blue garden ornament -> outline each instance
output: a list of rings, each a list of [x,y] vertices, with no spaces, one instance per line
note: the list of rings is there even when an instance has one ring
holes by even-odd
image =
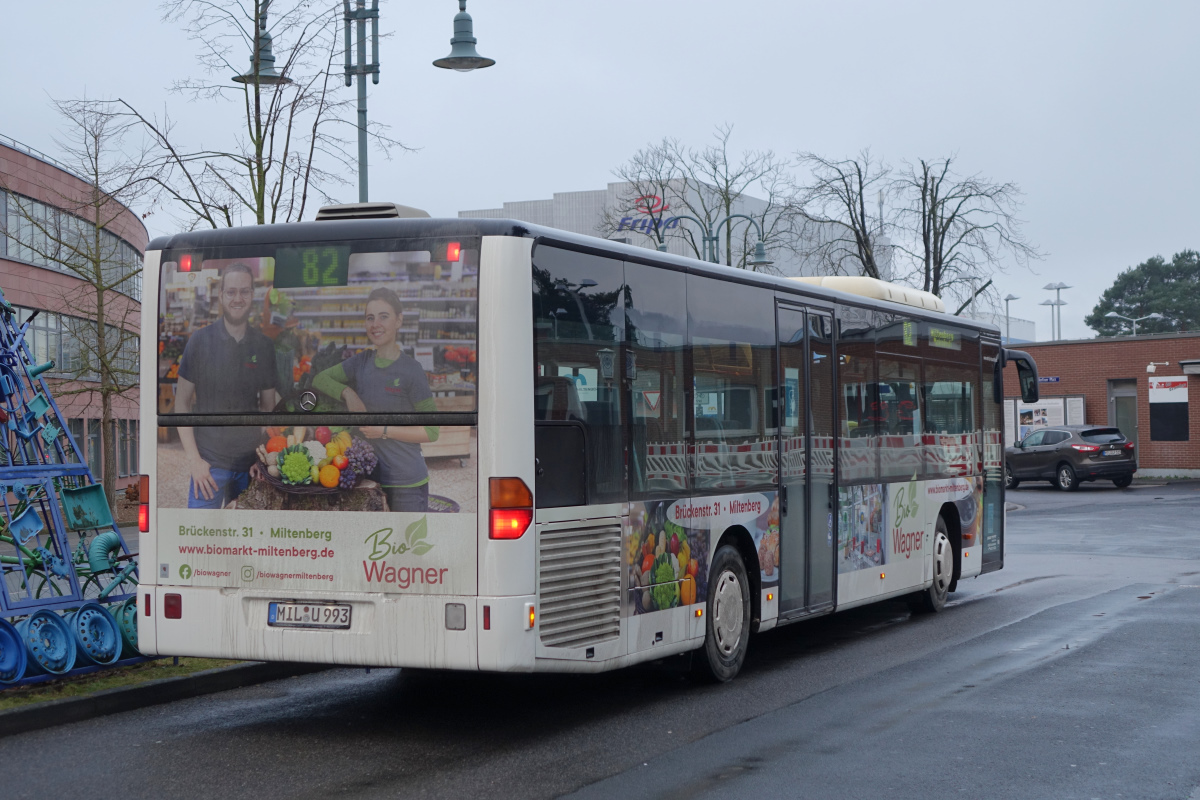
[[[55,361],[35,362],[27,338],[32,317],[21,323],[0,290],[0,432],[7,434],[0,438],[0,690],[10,685],[44,680],[51,676],[144,660],[137,650],[137,564],[113,520],[108,496],[95,479],[75,437],[71,435],[44,375],[55,368]],[[84,600],[83,591],[98,585],[100,595]]]

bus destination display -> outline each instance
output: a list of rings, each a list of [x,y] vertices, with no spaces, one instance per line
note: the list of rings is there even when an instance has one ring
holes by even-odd
[[[350,248],[346,246],[315,245],[301,248],[279,248],[275,253],[274,277],[273,286],[277,288],[310,288],[345,286],[348,281]]]

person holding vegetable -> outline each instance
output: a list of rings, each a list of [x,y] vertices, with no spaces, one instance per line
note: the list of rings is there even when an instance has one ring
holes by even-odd
[[[320,373],[313,380],[313,387],[334,399],[343,401],[351,413],[431,413],[437,410],[424,370],[416,360],[403,353],[396,336],[404,321],[401,303],[394,291],[380,287],[369,293],[365,309],[365,330],[373,349],[364,350],[343,362]],[[438,427],[368,426],[358,430],[371,441],[378,458],[377,474],[391,510],[421,512],[428,510],[428,473],[419,444],[438,440]]]
[[[249,323],[254,291],[254,274],[248,265],[234,262],[223,270],[218,286],[222,318],[190,334],[178,364],[174,411],[180,414],[228,414],[272,411],[278,399],[274,342]],[[246,489],[255,459],[254,439],[238,426],[179,427],[178,430],[189,474],[188,508],[220,509]]]

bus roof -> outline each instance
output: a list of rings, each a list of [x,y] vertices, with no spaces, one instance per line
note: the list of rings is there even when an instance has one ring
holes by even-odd
[[[1000,334],[999,328],[992,324],[908,305],[875,299],[789,278],[729,267],[604,239],[509,219],[472,218],[376,218],[372,219],[347,219],[247,226],[195,231],[157,237],[148,244],[147,251],[285,244],[289,242],[453,237],[458,236],[506,236],[528,238],[595,254],[758,286],[801,297],[894,312],[900,309],[913,315]]]

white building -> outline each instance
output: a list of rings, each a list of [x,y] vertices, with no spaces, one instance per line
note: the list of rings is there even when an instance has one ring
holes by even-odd
[[[555,193],[551,199],[507,202],[500,208],[459,211],[459,218],[492,218],[513,219],[581,234],[621,241],[656,250],[655,219],[661,225],[667,252],[697,258],[697,253],[688,239],[687,234],[700,246],[700,226],[677,215],[691,213],[671,198],[646,197],[637,210],[624,212],[632,192],[632,184],[617,181],[600,190]],[[805,270],[804,260],[790,248],[774,243],[768,236],[768,255],[774,263],[768,269],[771,273],[791,276],[815,274],[813,270]],[[740,257],[744,240],[751,252],[759,237],[753,226],[743,219],[735,219],[733,231],[735,264]],[[732,213],[760,217],[768,209],[768,202],[744,195],[733,204]],[[606,218],[615,222],[616,231],[605,229]],[[722,254],[725,247],[725,231],[722,225],[720,244]]]

